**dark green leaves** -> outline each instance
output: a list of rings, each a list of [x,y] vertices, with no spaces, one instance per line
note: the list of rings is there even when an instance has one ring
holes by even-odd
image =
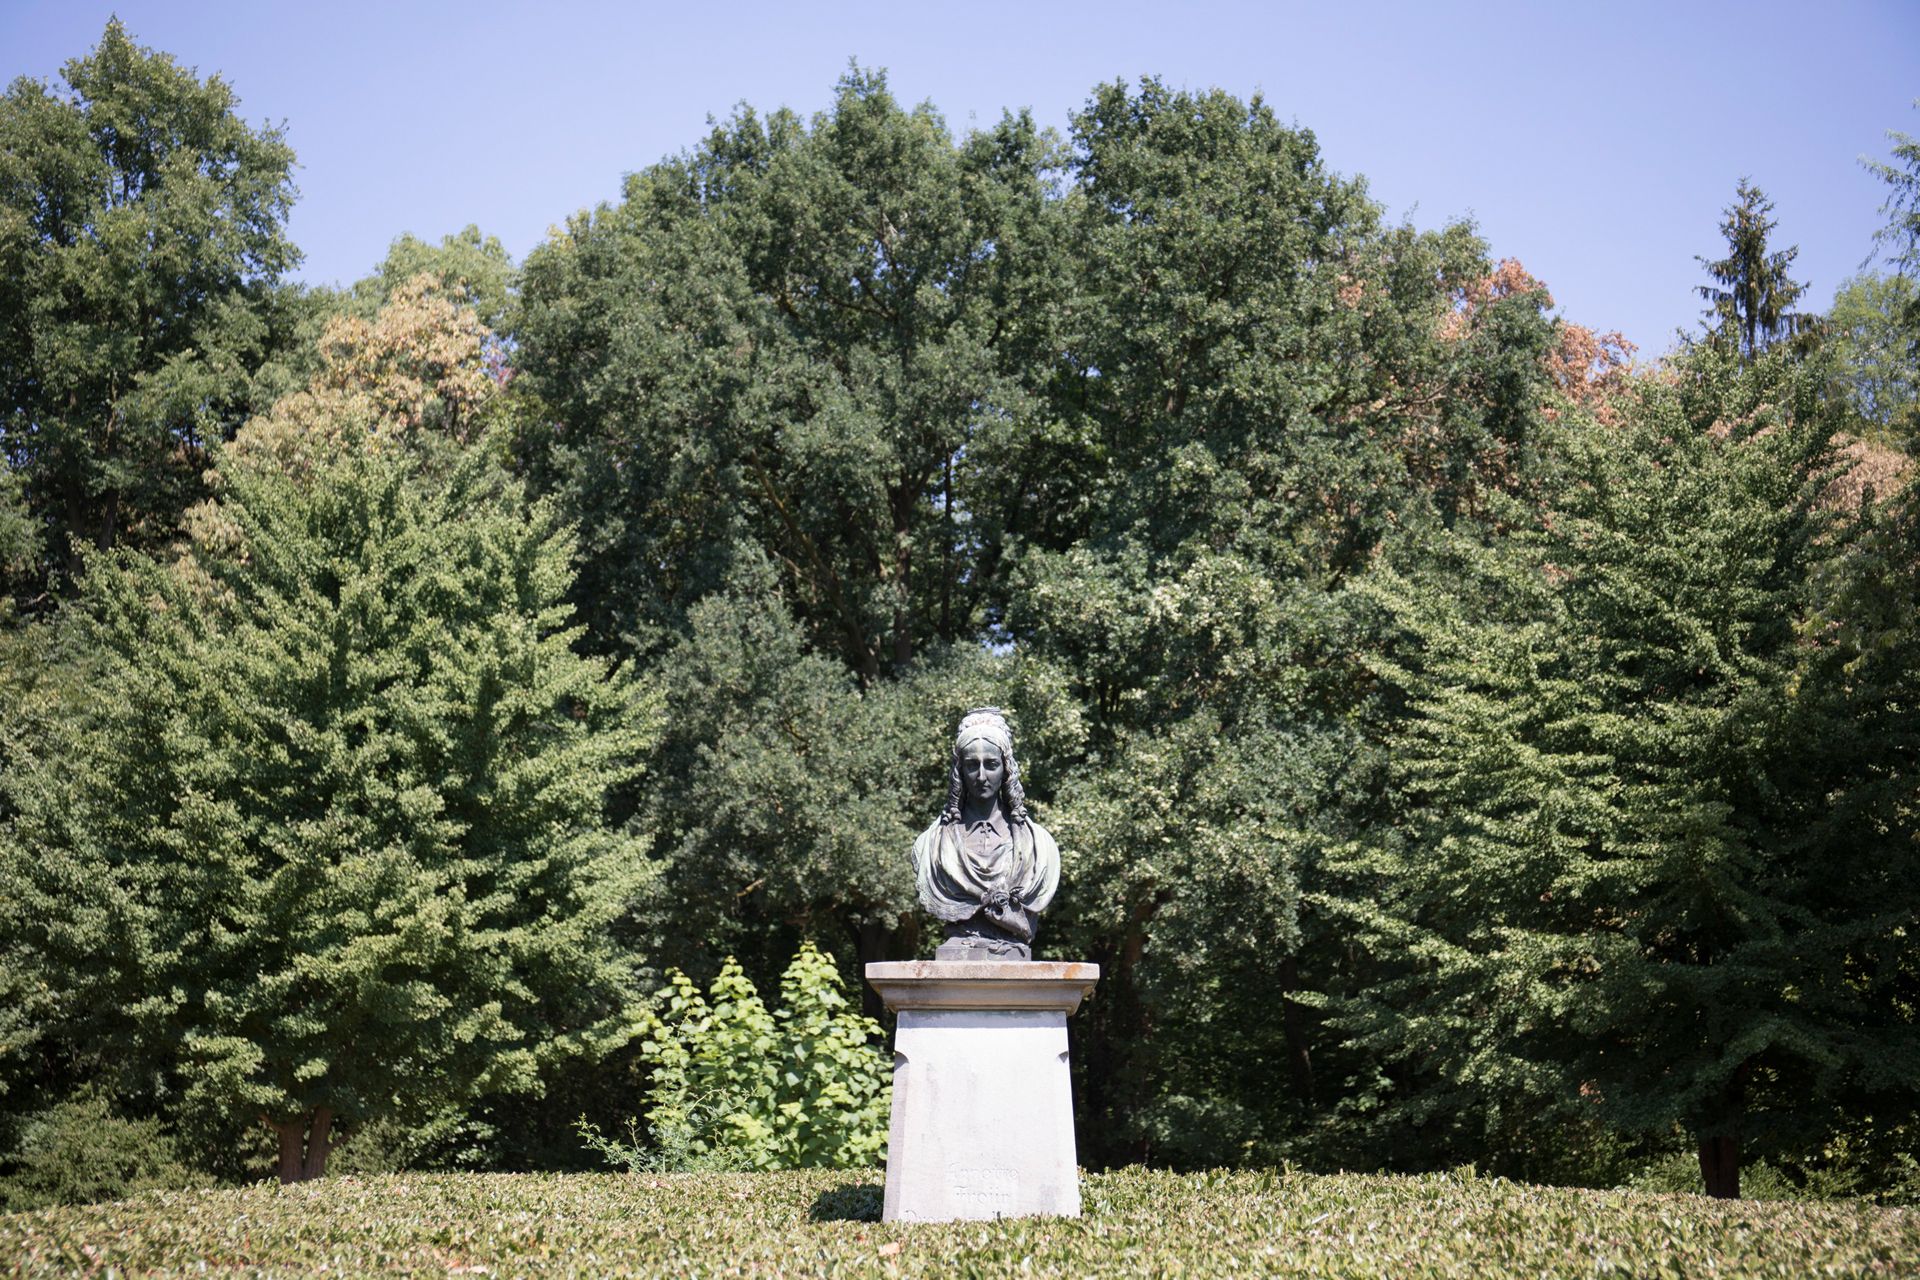
[[[69,97],[22,78],[0,100],[0,443],[25,477],[28,507],[46,530],[45,560],[27,578],[34,585],[79,572],[82,547],[159,546],[175,535],[182,511],[200,496],[208,446],[232,432],[266,398],[254,395],[253,379],[287,338],[288,309],[276,282],[299,256],[282,231],[293,196],[293,153],[274,128],[251,129],[238,118],[232,90],[216,77],[203,82],[168,56],[137,48],[116,20],[90,55],[66,65]]]

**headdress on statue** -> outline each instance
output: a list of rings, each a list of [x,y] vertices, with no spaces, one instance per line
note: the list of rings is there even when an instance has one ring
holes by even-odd
[[[1012,734],[1003,713],[996,707],[981,707],[969,711],[962,719],[957,730],[954,749],[957,756],[972,741],[983,739],[995,746],[1004,757],[1012,757]]]

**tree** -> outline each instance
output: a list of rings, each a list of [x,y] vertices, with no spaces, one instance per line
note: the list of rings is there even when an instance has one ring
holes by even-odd
[[[664,738],[644,791],[642,813],[663,863],[657,917],[649,919],[649,952],[693,972],[710,973],[730,953],[754,973],[777,974],[801,937],[842,938],[860,962],[914,955],[921,941],[920,909],[907,849],[935,814],[944,793],[950,734],[964,710],[998,697],[1035,729],[1031,745],[1048,761],[1080,753],[1079,715],[1056,671],[968,646],[922,655],[911,669],[864,691],[837,656],[809,651],[803,627],[786,605],[775,566],[744,554],[729,582],[690,608],[687,634],[657,663],[672,731]],[[878,995],[862,983],[867,1012],[880,1017]],[[1055,775],[1043,765],[1032,782],[1049,789]]]
[[[1717,260],[1696,258],[1716,283],[1697,286],[1697,293],[1710,304],[1706,314],[1710,336],[1733,344],[1743,361],[1750,362],[1776,341],[1808,334],[1814,329],[1815,318],[1791,310],[1806,288],[1787,275],[1798,252],[1797,246],[1771,251],[1768,238],[1778,223],[1769,216],[1774,204],[1744,176],[1737,186],[1735,203],[1727,207],[1721,229],[1727,245],[1727,257]]]
[[[9,466],[0,463],[0,581],[25,571],[38,562],[40,554],[40,536],[25,500],[20,474]]]
[[[396,291],[424,275],[431,278],[443,294],[471,308],[478,321],[496,334],[507,331],[517,286],[517,272],[507,252],[497,237],[484,235],[476,225],[470,225],[432,245],[408,233],[396,238],[373,275],[355,283],[349,296],[369,318],[391,299]]]
[[[744,108],[692,153],[632,175],[621,204],[583,217],[528,257],[520,367],[555,414],[522,442],[530,472],[561,495],[591,534],[581,584],[582,603],[600,636],[644,647],[680,630],[691,603],[717,588],[744,547],[777,565],[787,600],[815,649],[840,659],[866,687],[909,664],[924,646],[972,637],[986,619],[1006,522],[1028,515],[1016,478],[992,470],[1000,445],[1030,411],[1027,377],[1046,362],[1050,272],[1057,271],[1047,177],[1052,141],[1020,115],[956,143],[933,108],[902,109],[880,75],[855,69],[840,82],[833,107],[807,123],[785,110],[762,118]]]
[[[839,84],[832,107],[812,119],[742,109],[692,152],[631,176],[622,202],[577,219],[526,261],[514,387],[550,410],[523,422],[517,460],[584,530],[579,607],[605,651],[656,656],[672,672],[673,716],[641,808],[667,864],[671,895],[714,930],[664,929],[658,940],[701,977],[732,950],[756,977],[772,978],[803,931],[855,939],[860,961],[908,953],[918,912],[902,851],[929,816],[920,809],[937,790],[938,734],[983,690],[976,643],[1002,601],[1009,543],[1052,511],[1029,497],[1045,467],[1010,456],[1048,371],[1050,301],[1060,289],[1052,139],[1019,115],[956,142],[933,107],[903,108],[878,74],[854,69]]]
[[[277,1131],[283,1181],[324,1172],[336,1118],[352,1123],[490,1093],[538,1090],[545,1070],[628,1037],[636,958],[614,945],[609,926],[631,908],[651,873],[641,840],[605,819],[608,792],[632,779],[652,728],[645,689],[605,660],[581,657],[566,604],[573,544],[549,504],[529,505],[486,448],[421,436],[466,422],[460,393],[479,372],[482,330],[447,310],[426,350],[447,361],[427,388],[408,354],[337,343],[317,385],[245,431],[217,460],[217,499],[192,513],[190,542],[178,561],[130,551],[100,556],[89,575],[100,699],[52,748],[5,779],[16,813],[0,872],[9,920],[61,1002],[50,1021],[178,1117],[262,1117]],[[370,329],[421,336],[420,298],[390,307]]]
[[[576,220],[525,264],[516,381],[550,411],[522,419],[515,457],[587,532],[579,602],[600,647],[659,657],[672,725],[635,800],[662,859],[662,892],[647,921],[655,952],[705,980],[728,954],[764,982],[803,936],[856,937],[861,961],[912,953],[924,944],[901,850],[928,818],[947,731],[964,707],[992,701],[1017,712],[1030,800],[1071,849],[1069,878],[1040,946],[1106,964],[1102,996],[1081,1031],[1092,1156],[1208,1162],[1299,1154],[1367,1061],[1317,1033],[1316,990],[1355,980],[1346,943],[1317,913],[1319,861],[1355,838],[1387,803],[1380,725],[1397,710],[1358,657],[1380,642],[1378,617],[1342,592],[1397,530],[1448,526],[1494,538],[1536,494],[1561,414],[1604,409],[1626,354],[1619,343],[1555,323],[1546,289],[1515,262],[1493,263],[1472,228],[1385,227],[1361,183],[1332,172],[1311,133],[1284,125],[1264,103],[1146,83],[1099,87],[1062,148],[1018,116],[955,143],[930,107],[903,111],[878,77],[854,72],[818,118],[739,111],[691,153],[633,176],[621,203]],[[1209,1046],[1241,1049],[1228,1073]]]
[[[232,89],[217,76],[203,82],[168,56],[137,47],[114,19],[91,54],[65,65],[66,96],[23,77],[0,100],[0,447],[25,479],[28,507],[45,532],[45,562],[36,580],[78,573],[84,547],[159,546],[177,534],[181,512],[200,498],[210,449],[267,400],[254,384],[303,312],[300,297],[278,287],[279,276],[298,260],[283,225],[294,196],[291,151],[275,128],[251,129],[238,118]]]
[[[399,284],[371,317],[346,310],[328,319],[315,345],[317,366],[305,388],[280,398],[236,437],[227,451],[253,468],[276,470],[297,478],[328,466],[342,451],[357,452],[369,443],[411,452],[428,471],[443,470],[479,440],[502,406],[502,379],[489,367],[487,355],[492,335],[457,288],[449,290],[428,273]]]
[[[1916,362],[1911,315],[1920,286],[1909,275],[1864,273],[1843,281],[1824,323],[1834,354],[1839,389],[1871,433],[1884,438],[1915,430],[1911,423],[1920,400],[1920,362]]]
[[[1888,223],[1875,233],[1876,244],[1899,280],[1897,304],[1890,308],[1890,315],[1906,345],[1905,353],[1909,369],[1920,362],[1920,140],[1899,131],[1888,131],[1894,150],[1891,161],[1862,160],[1866,167],[1888,185],[1889,190],[1881,211]],[[1909,449],[1920,435],[1920,420],[1907,414]]]
[[[1083,1016],[1079,1040],[1091,1065],[1082,1096],[1105,1158],[1211,1163],[1293,1154],[1331,1075],[1316,1067],[1309,989],[1330,983],[1346,945],[1324,934],[1309,902],[1319,859],[1365,824],[1378,797],[1379,763],[1361,728],[1370,691],[1354,656],[1372,641],[1339,592],[1397,524],[1479,523],[1493,494],[1527,484],[1550,393],[1544,361],[1555,340],[1543,289],[1514,264],[1496,270],[1468,227],[1427,234],[1385,226],[1360,182],[1332,172],[1312,133],[1282,124],[1266,104],[1146,82],[1100,86],[1074,122],[1070,257],[1077,265],[1073,326],[1049,394],[1053,419],[1041,493],[1057,515],[1047,537],[1024,540],[1005,612],[1016,650],[1063,673],[1085,720],[1086,755],[1068,761],[1049,817],[1083,890],[1063,890],[1058,928],[1103,967],[1103,998]],[[1240,1045],[1233,1073],[1200,1044]]]
[[[1906,976],[1888,962],[1918,908],[1912,840],[1888,837],[1884,807],[1832,807],[1874,779],[1857,710],[1844,695],[1816,609],[1843,542],[1824,494],[1833,474],[1833,420],[1820,401],[1822,373],[1773,352],[1742,371],[1731,351],[1697,349],[1678,383],[1644,382],[1623,424],[1579,431],[1554,503],[1531,531],[1492,548],[1449,542],[1446,557],[1415,576],[1383,571],[1364,589],[1404,627],[1407,643],[1379,668],[1411,701],[1393,744],[1403,814],[1347,865],[1356,877],[1339,905],[1383,965],[1379,981],[1336,1015],[1340,1028],[1379,1053],[1403,1088],[1383,1117],[1388,1126],[1486,1127],[1508,1143],[1569,1140],[1593,1124],[1652,1141],[1679,1125],[1694,1137],[1708,1193],[1737,1196],[1742,1153],[1819,1140],[1839,1099],[1911,1069],[1920,1041],[1895,996]]]
[[[1875,240],[1888,260],[1905,276],[1920,272],[1920,140],[1902,132],[1889,130],[1888,136],[1893,145],[1893,158],[1888,161],[1862,160],[1864,166],[1890,187],[1881,211],[1888,223],[1876,233]],[[1909,322],[1920,331],[1920,323],[1909,313]]]

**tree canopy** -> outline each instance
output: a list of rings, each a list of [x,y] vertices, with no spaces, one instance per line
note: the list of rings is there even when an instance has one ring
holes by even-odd
[[[1709,305],[1706,314],[1710,335],[1731,342],[1742,358],[1750,362],[1774,342],[1809,332],[1814,318],[1792,310],[1806,287],[1788,276],[1798,247],[1774,248],[1768,240],[1778,223],[1769,216],[1775,206],[1758,187],[1744,177],[1737,186],[1735,203],[1726,208],[1721,229],[1728,255],[1720,259],[1698,258],[1714,283],[1696,287],[1699,294]]]
[[[217,462],[214,498],[190,513],[191,540],[178,560],[132,551],[100,557],[89,576],[98,697],[40,765],[7,775],[18,814],[4,872],[8,935],[26,940],[39,976],[61,996],[52,1031],[86,1044],[109,1073],[149,1081],[180,1111],[219,1120],[265,1118],[279,1131],[283,1179],[324,1171],[333,1118],[356,1123],[490,1092],[537,1090],[543,1065],[625,1042],[636,962],[609,934],[650,877],[643,842],[605,821],[609,791],[633,777],[652,729],[644,688],[600,658],[582,657],[566,604],[572,543],[547,504],[532,504],[482,449],[447,457],[407,435],[450,420],[425,411],[393,332],[421,335],[396,301],[357,347],[336,330],[320,380],[245,429]],[[458,407],[459,374],[480,364],[479,330],[447,307],[429,348],[449,357],[427,399]]]
[[[203,81],[168,55],[139,48],[116,19],[90,54],[65,65],[65,94],[33,79],[17,79],[0,100],[0,446],[24,482],[26,504],[41,532],[45,561],[28,577],[30,585],[77,574],[84,547],[160,546],[176,535],[182,512],[200,498],[210,449],[281,389],[266,370],[301,308],[278,281],[299,258],[283,227],[292,202],[294,155],[277,129],[244,124],[232,88],[217,76]]]
[[[1915,1043],[1920,669],[1909,140],[1895,136],[1885,273],[1851,281],[1816,327],[1771,201],[1743,179],[1707,267],[1708,332],[1658,362],[1557,312],[1546,285],[1466,224],[1396,225],[1315,136],[1262,101],[1146,80],[1098,85],[1059,133],[1018,111],[964,133],[856,65],[816,116],[743,107],[515,262],[475,226],[435,243],[402,235],[369,277],[341,291],[287,287],[291,155],[277,131],[242,124],[229,87],[138,47],[116,23],[59,92],[22,80],[0,101],[0,562],[14,598],[0,608],[0,1177],[44,1178],[54,1144],[97,1130],[144,1186],[195,1168],[257,1174],[262,1117],[288,1179],[321,1171],[342,1126],[352,1167],[558,1167],[612,1151],[628,1162],[859,1163],[879,1142],[884,1028],[850,1009],[862,962],[929,954],[907,849],[938,810],[953,724],[989,702],[1012,720],[1029,803],[1060,841],[1064,871],[1039,954],[1096,960],[1104,976],[1073,1028],[1081,1153],[1089,1161],[1490,1170],[1612,1186],[1688,1160],[1719,1195],[1753,1183],[1900,1196],[1920,1135]],[[632,1115],[637,1147],[574,1141]],[[782,1015],[759,1003],[785,972]]]

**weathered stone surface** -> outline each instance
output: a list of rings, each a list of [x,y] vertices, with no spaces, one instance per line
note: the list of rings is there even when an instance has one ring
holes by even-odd
[[[1065,1020],[1099,979],[1097,964],[919,961],[868,965],[867,977],[898,1016],[888,1165],[883,1218],[890,1221],[942,1221],[1037,1215],[1078,1216],[1080,1207]]]

